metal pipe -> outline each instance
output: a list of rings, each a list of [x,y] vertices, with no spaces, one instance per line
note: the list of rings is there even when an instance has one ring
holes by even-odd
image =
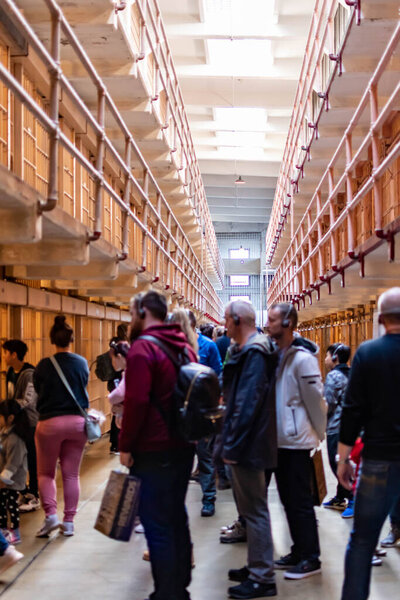
[[[49,116],[57,129],[49,134],[49,165],[48,188],[48,195],[46,203],[40,203],[40,212],[47,212],[52,210],[56,207],[58,199],[58,162],[59,154],[58,150],[59,132],[59,107],[60,85],[60,56],[61,24],[60,11],[58,10],[51,14],[51,54],[57,68],[50,70],[50,99]]]

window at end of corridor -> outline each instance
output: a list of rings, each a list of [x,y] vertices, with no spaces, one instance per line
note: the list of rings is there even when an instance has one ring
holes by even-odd
[[[248,259],[249,257],[250,250],[247,248],[240,247],[240,248],[233,249],[229,249],[229,258],[232,259]]]
[[[230,286],[249,286],[249,275],[231,275],[230,278]]]

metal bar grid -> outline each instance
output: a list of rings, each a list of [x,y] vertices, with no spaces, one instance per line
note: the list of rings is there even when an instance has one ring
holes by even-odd
[[[181,145],[192,180],[186,182],[186,186],[195,181],[194,200],[194,211],[200,206],[202,215],[205,223],[207,242],[217,272],[222,282],[224,271],[223,262],[220,254],[210,213],[191,135],[183,99],[174,65],[171,58],[171,54],[164,26],[160,16],[160,11],[157,0],[136,0],[144,29],[144,34],[157,66],[159,79],[166,96],[168,111],[174,123],[174,133],[179,137]],[[157,41],[158,51],[152,40],[152,33]]]
[[[383,107],[379,111],[377,97],[379,82],[400,40],[400,24],[398,24],[393,33],[341,140],[319,183],[294,236],[292,243],[287,250],[278,268],[270,288],[269,297],[272,303],[290,290],[292,297],[308,295],[310,291],[299,285],[299,281],[314,257],[321,252],[321,248],[331,240],[332,245],[331,264],[325,267],[325,273],[321,270],[324,266],[320,263],[319,279],[323,282],[330,278],[327,273],[331,268],[334,274],[341,270],[336,263],[336,242],[333,234],[347,221],[348,256],[351,260],[347,262],[346,267],[359,258],[362,252],[357,257],[355,250],[354,230],[352,225],[354,209],[371,189],[374,189],[375,233],[381,243],[391,235],[383,232],[382,215],[382,199],[379,188],[379,181],[392,162],[400,156],[400,141],[395,144],[382,162],[374,146],[378,131],[383,125],[389,114],[397,105],[400,94],[400,82],[396,86]],[[348,179],[360,160],[362,152],[372,147],[373,169],[371,174],[354,196],[350,185],[346,186],[347,204],[337,217],[330,215],[330,226],[322,237],[321,226],[323,218],[327,214],[344,182],[349,183]],[[353,157],[351,136],[369,103],[371,107],[370,116],[370,129]],[[346,166],[335,186],[333,180],[333,171],[340,152],[346,147]],[[296,265],[296,258],[316,231],[318,242],[300,263]],[[321,188],[328,177],[330,181],[330,190],[326,202],[321,207]],[[303,227],[307,222],[314,208],[317,215],[304,234]],[[313,281],[310,288],[316,289],[320,283]],[[293,266],[297,267],[291,275],[287,276]],[[297,242],[300,236],[300,244],[293,247]]]
[[[294,104],[294,111],[292,115],[275,197],[271,216],[266,238],[267,264],[271,264],[286,220],[289,214],[294,197],[298,191],[300,178],[303,174],[305,163],[309,156],[313,141],[318,138],[318,122],[324,110],[323,102],[314,122],[308,123],[313,132],[307,145],[300,148],[305,152],[299,165],[296,159],[296,152],[298,148],[298,141],[300,137],[317,73],[321,68],[326,44],[334,45],[331,33],[332,22],[338,6],[338,2],[330,2],[326,0],[318,1],[315,7],[305,53]],[[353,5],[339,51],[335,54],[330,54],[329,58],[335,62],[332,72],[327,83],[327,87],[321,94],[328,110],[329,104],[329,94],[334,78],[341,73],[341,62],[344,49],[353,24],[359,17],[359,5]],[[295,165],[299,172],[297,178],[290,174]]]
[[[123,210],[123,212],[143,230],[144,226],[126,203],[104,179],[102,172],[104,145],[109,149],[146,204],[155,214],[156,219],[166,227],[157,211],[132,174],[129,166],[125,163],[104,132],[104,117],[105,105],[110,108],[125,137],[127,144],[131,146],[149,173],[150,172],[130,133],[101,80],[58,6],[54,0],[44,0],[52,14],[53,32],[52,50],[55,56],[51,56],[11,0],[0,0],[1,5],[5,6],[23,29],[28,40],[48,69],[55,91],[60,81],[78,108],[89,121],[98,137],[98,154],[95,168],[61,130],[58,121],[58,103],[55,99],[56,93],[52,91],[53,104],[52,111],[53,119],[47,115],[3,65],[0,64],[0,78],[7,86],[43,125],[55,142],[55,148],[58,142],[88,171],[95,181],[100,192],[104,189]],[[59,64],[60,25],[69,39],[97,87],[99,94],[99,108],[98,115],[99,121],[95,119],[69,82],[62,73]],[[191,270],[195,275],[195,283],[191,281],[184,270],[166,252],[158,239],[146,232],[159,251],[167,256],[168,261],[181,273],[184,280],[193,287],[216,315],[221,314],[221,304],[191,246],[182,228],[175,218],[154,177],[150,174],[153,184],[169,215],[186,248],[190,249],[189,258],[183,251],[184,262],[195,262],[196,268]],[[50,210],[55,207],[57,195],[56,176],[49,177],[49,196],[47,202],[39,205],[39,211]],[[102,194],[98,192],[97,197],[96,230],[92,239],[96,239],[100,236],[102,212],[99,208]],[[50,174],[58,172],[58,152],[53,152],[50,158]],[[181,245],[168,229],[168,236],[178,249]]]

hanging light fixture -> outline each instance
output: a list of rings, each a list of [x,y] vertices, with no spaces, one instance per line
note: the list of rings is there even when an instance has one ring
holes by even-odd
[[[238,185],[242,185],[246,183],[246,181],[241,178],[243,177],[239,176],[235,181],[235,184]]]

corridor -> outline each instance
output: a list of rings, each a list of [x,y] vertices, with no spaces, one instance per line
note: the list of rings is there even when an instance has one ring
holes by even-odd
[[[76,520],[76,535],[70,539],[57,535],[48,540],[33,537],[43,518],[42,511],[22,515],[22,543],[19,547],[26,557],[3,575],[0,594],[4,600],[31,600],[44,597],[48,600],[65,600],[73,598],[81,600],[145,600],[152,589],[150,565],[141,559],[145,544],[144,535],[134,534],[128,544],[108,539],[93,529],[102,494],[110,469],[118,467],[118,457],[108,455],[108,440],[104,439],[87,449],[82,466],[82,491],[79,511]],[[219,543],[219,528],[231,522],[236,516],[231,490],[219,492],[215,518],[200,518],[201,494],[198,484],[190,483],[188,501],[196,564],[190,589],[193,600],[225,600],[228,583],[226,575],[229,568],[241,567],[245,562],[246,544],[223,545]],[[278,596],[287,600],[333,600],[339,598],[342,581],[344,550],[353,520],[343,520],[338,512],[317,508],[322,549],[323,570],[322,575],[296,582],[284,580],[282,571],[277,574]],[[389,549],[382,566],[373,569],[370,600],[397,599],[400,583],[400,550]],[[274,484],[270,491],[270,507],[276,556],[288,553],[290,543],[286,522]],[[325,468],[330,492],[334,482]]]

